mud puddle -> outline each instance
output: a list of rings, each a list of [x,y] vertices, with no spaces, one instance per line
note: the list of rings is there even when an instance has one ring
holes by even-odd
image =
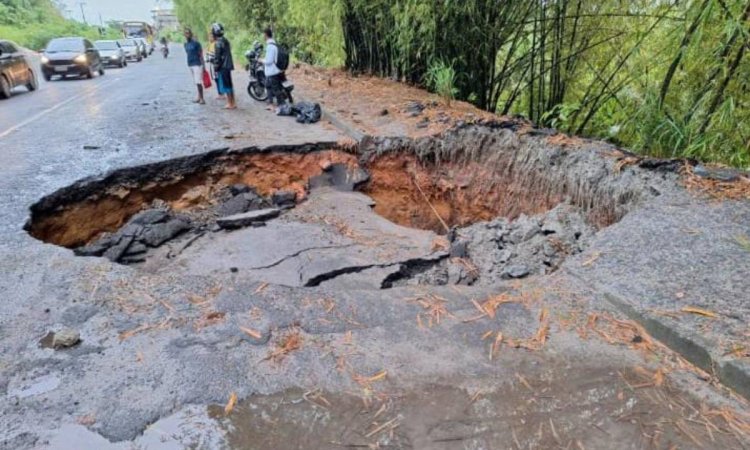
[[[696,405],[684,402],[679,393],[668,388],[651,388],[632,391],[623,379],[640,379],[633,371],[588,369],[583,371],[566,370],[572,377],[567,380],[549,373],[545,378],[525,377],[519,374],[516,379],[498,383],[496,388],[475,388],[465,389],[443,384],[428,385],[412,391],[384,393],[369,402],[352,395],[295,389],[271,396],[253,396],[241,402],[227,415],[223,405],[209,406],[208,411],[224,432],[228,449],[282,449],[384,448],[407,449],[579,448],[618,448],[698,448],[689,436],[703,438],[697,442],[723,448],[737,448],[738,442],[729,434],[708,438],[704,426],[683,420]]]
[[[148,450],[189,448],[214,449],[315,449],[326,450],[340,448],[447,449],[632,448],[742,448],[743,444],[720,418],[707,419],[699,414],[702,405],[690,395],[665,380],[657,386],[647,368],[589,367],[559,362],[543,367],[533,366],[509,379],[498,380],[476,379],[466,388],[448,383],[427,384],[411,388],[336,393],[295,388],[271,395],[256,395],[223,405],[189,406],[152,424],[131,444]],[[82,449],[96,442],[98,448],[131,448],[125,443],[105,445],[100,437],[80,427],[64,427],[49,441],[52,448],[77,448],[63,445],[73,443]]]

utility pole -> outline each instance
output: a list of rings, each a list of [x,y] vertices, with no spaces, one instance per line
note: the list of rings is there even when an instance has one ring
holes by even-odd
[[[81,11],[82,17],[84,24],[88,25],[85,15],[84,10],[84,5],[86,5],[86,3],[84,2],[78,2],[79,6]]]

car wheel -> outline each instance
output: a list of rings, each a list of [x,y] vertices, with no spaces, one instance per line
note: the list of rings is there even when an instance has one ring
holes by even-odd
[[[51,75],[47,74],[48,73],[43,73],[43,77],[47,82],[51,81]]]
[[[31,69],[29,69],[28,73],[29,79],[28,83],[26,85],[27,89],[32,92],[36,90],[38,86],[37,78]]]
[[[101,66],[98,72],[100,76],[104,76],[105,75],[105,71],[103,66]]]
[[[0,75],[0,99],[6,99],[10,97],[11,95],[11,88],[10,83],[7,78],[3,75]]]
[[[92,79],[94,75],[94,74],[90,66],[87,71],[86,76],[88,79]]]
[[[123,66],[126,67],[128,66],[128,64],[127,60],[123,60]]]

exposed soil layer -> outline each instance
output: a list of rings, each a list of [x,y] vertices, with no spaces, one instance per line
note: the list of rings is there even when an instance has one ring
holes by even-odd
[[[31,207],[32,216],[27,228],[33,236],[44,241],[71,248],[87,244],[103,233],[116,231],[135,214],[154,205],[180,213],[205,209],[215,205],[218,193],[235,184],[248,185],[265,198],[279,191],[295,192],[297,201],[305,198],[313,180],[334,165],[369,171],[369,182],[360,188],[375,200],[376,211],[397,224],[444,233],[450,229],[500,217],[513,219],[523,214],[531,216],[543,213],[564,202],[582,209],[590,224],[598,228],[617,222],[639,201],[650,196],[660,195],[669,172],[626,167],[613,158],[604,157],[612,148],[587,148],[579,142],[552,141],[546,134],[523,134],[510,122],[456,128],[440,136],[413,140],[388,138],[371,139],[360,145],[357,154],[331,143],[267,149],[249,149],[242,152],[215,151],[207,154],[116,171],[102,178],[86,179],[46,197]]]
[[[608,226],[622,219],[635,205],[674,189],[678,165],[675,161],[630,160],[624,152],[606,144],[571,138],[542,130],[524,130],[514,121],[456,127],[437,137],[426,137],[417,139],[384,137],[370,138],[361,144],[360,150],[372,173],[372,183],[365,191],[376,199],[384,199],[378,210],[393,220],[407,225],[424,226],[420,218],[409,217],[409,211],[431,209],[416,185],[426,192],[426,196],[449,225],[461,225],[498,217],[516,218],[522,214],[532,215],[547,211],[563,201],[583,209],[590,223],[599,228]],[[433,212],[426,226],[436,230],[438,221]],[[430,217],[420,213],[418,217]]]
[[[355,156],[341,151],[316,151],[307,153],[283,152],[236,154],[218,156],[207,165],[197,164],[192,168],[176,163],[175,167],[166,167],[159,180],[137,179],[119,183],[116,176],[113,184],[105,187],[100,195],[93,191],[89,197],[61,205],[51,211],[37,211],[33,208],[29,231],[35,237],[43,241],[71,248],[84,245],[103,233],[116,231],[131,217],[156,201],[165,202],[173,211],[184,212],[203,208],[209,205],[218,191],[235,184],[245,184],[254,187],[259,194],[268,196],[278,191],[295,191],[299,200],[304,198],[306,186],[310,178],[321,174],[326,167],[335,163],[356,165]]]
[[[425,163],[410,155],[391,153],[377,158],[366,166],[371,174],[371,182],[362,190],[376,201],[375,211],[396,223],[414,228],[427,229],[444,234],[452,227],[462,227],[481,221],[488,221],[498,217],[516,218],[521,214],[534,215],[547,211],[564,200],[563,192],[540,192],[531,190],[508,179],[504,180],[493,175],[489,169],[477,163],[460,164],[446,163],[439,165]]]

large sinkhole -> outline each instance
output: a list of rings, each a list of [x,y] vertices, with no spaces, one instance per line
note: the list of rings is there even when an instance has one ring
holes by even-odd
[[[345,149],[332,144],[291,146],[239,151],[219,151],[115,171],[104,176],[84,179],[33,204],[27,230],[39,240],[73,249],[80,256],[98,257],[151,270],[177,270],[193,273],[219,272],[248,275],[267,282],[298,286],[315,286],[334,281],[383,288],[404,284],[470,284],[549,273],[557,269],[567,256],[583,251],[594,232],[619,220],[641,193],[643,183],[623,182],[617,172],[599,160],[542,146],[540,142],[508,143],[508,131],[487,129],[494,137],[481,140],[485,157],[464,143],[456,148],[435,147],[435,142],[375,141],[360,149]]]

